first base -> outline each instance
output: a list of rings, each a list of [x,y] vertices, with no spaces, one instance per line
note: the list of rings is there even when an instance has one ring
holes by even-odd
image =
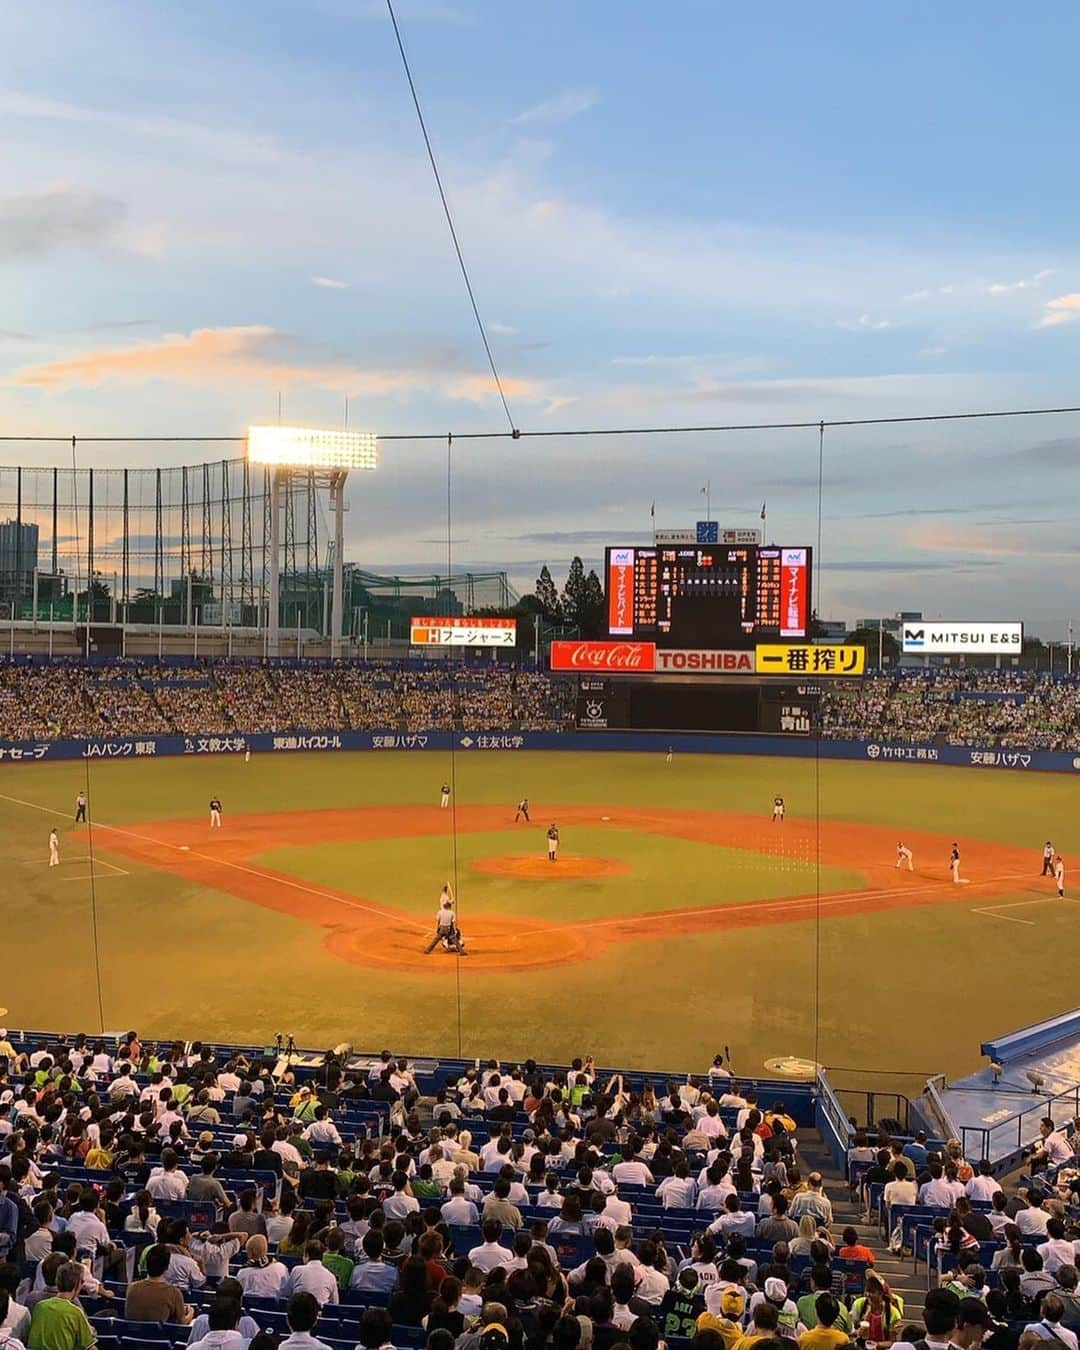
[[[185,845],[184,845],[179,846],[179,847],[181,851],[190,851],[189,846]]]

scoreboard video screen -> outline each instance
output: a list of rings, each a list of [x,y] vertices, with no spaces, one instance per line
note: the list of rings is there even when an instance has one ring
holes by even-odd
[[[811,579],[811,548],[752,545],[656,546],[606,549],[605,566],[608,635],[656,643],[659,647],[678,649],[744,649],[772,639],[801,639],[807,636],[810,619]]]

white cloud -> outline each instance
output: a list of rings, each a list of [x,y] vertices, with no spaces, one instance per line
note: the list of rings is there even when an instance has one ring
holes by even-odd
[[[489,328],[492,333],[505,336],[516,335],[518,330],[514,327],[503,323],[494,322],[489,325]]]
[[[587,111],[599,102],[598,96],[595,92],[587,90],[566,90],[534,105],[512,119],[514,124],[546,125],[551,126],[562,124]]]
[[[311,284],[317,287],[335,290],[342,290],[351,288],[351,283],[344,280],[321,275],[311,276]]]
[[[837,326],[850,331],[879,332],[893,328],[892,321],[883,318],[878,319],[867,313],[863,313],[854,320],[843,320],[837,321]]]
[[[992,282],[986,288],[988,294],[995,295],[1007,294],[1011,292],[1037,288],[1045,279],[1053,274],[1053,269],[1042,269],[1030,277],[1008,282]]]
[[[1080,319],[1080,292],[1072,292],[1046,302],[1045,312],[1037,322],[1034,327],[1043,328],[1068,324]]]

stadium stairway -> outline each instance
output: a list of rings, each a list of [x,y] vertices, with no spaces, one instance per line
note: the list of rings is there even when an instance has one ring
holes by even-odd
[[[804,1176],[810,1171],[817,1170],[822,1174],[826,1190],[833,1207],[832,1236],[837,1249],[841,1246],[843,1230],[849,1226],[856,1228],[859,1242],[872,1250],[875,1256],[875,1270],[904,1301],[905,1319],[921,1323],[926,1292],[926,1267],[915,1268],[911,1257],[903,1258],[890,1252],[876,1222],[867,1224],[860,1197],[852,1196],[846,1177],[838,1170],[819,1133],[813,1130],[799,1129],[799,1160]]]

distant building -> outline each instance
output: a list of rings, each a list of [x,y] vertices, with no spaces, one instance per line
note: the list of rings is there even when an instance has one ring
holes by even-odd
[[[847,638],[848,630],[846,622],[838,620],[817,620],[820,639],[829,642],[842,642]]]
[[[891,615],[871,618],[862,618],[858,620],[857,628],[875,631],[879,630],[898,636],[902,624],[922,621],[923,617],[922,612],[910,611],[902,611]]]
[[[0,598],[7,601],[31,598],[33,593],[33,575],[38,566],[39,528],[36,523],[22,523],[10,519],[0,523]]]

